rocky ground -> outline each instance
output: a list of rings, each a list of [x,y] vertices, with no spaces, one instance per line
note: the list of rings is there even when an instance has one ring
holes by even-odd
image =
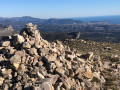
[[[20,35],[19,34],[13,35],[8,37],[8,39],[2,40],[0,43],[0,88],[3,90],[55,90],[105,90],[107,86],[105,85],[107,84],[111,84],[111,79],[106,79],[108,72],[105,70],[109,68],[109,62],[102,62],[100,56],[96,55],[92,52],[87,52],[83,54],[83,53],[78,50],[70,48],[70,47],[63,44],[59,41],[53,42],[49,42],[43,39],[40,35],[40,34],[39,30],[36,30],[37,26],[30,23],[26,25],[26,27],[21,30]],[[114,63],[116,64],[112,64],[112,67],[119,68],[120,68],[119,64]],[[116,69],[116,72],[118,72],[118,69]],[[119,77],[119,72],[118,75]]]
[[[94,57],[96,57],[101,56],[99,57],[103,64],[102,69],[103,67],[103,71],[101,73],[103,76],[106,82],[105,81],[104,88],[106,90],[120,90],[120,45],[119,43],[115,43],[101,42],[88,41],[82,40],[76,40],[72,39],[74,40],[67,40],[63,43],[66,45],[70,47],[70,48],[74,48],[83,54],[87,52],[91,52],[90,51],[94,53]]]

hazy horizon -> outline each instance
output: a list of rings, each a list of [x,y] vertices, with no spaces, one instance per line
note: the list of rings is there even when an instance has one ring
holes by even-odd
[[[12,18],[25,17],[30,17],[42,19],[64,19],[77,18],[86,18],[99,17],[105,17],[110,16],[108,17],[113,16],[120,16],[120,15],[106,15],[102,16],[83,16],[79,17],[81,16],[75,17],[69,17],[57,18],[51,17],[53,18],[43,18],[31,16],[21,16],[9,17],[4,17],[0,16],[0,18]]]
[[[120,15],[120,1],[116,0],[117,1],[113,0],[58,0],[60,1],[56,0],[1,0],[0,3],[0,17],[14,17],[29,16],[39,18],[61,18],[78,17],[86,17],[101,16],[118,15]]]

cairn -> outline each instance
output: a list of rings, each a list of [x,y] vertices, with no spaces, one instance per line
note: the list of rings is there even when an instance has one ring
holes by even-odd
[[[102,63],[100,59],[100,57],[95,57],[93,53],[89,52],[83,55],[83,54],[77,52],[76,50],[72,49],[72,50],[68,47],[64,45],[60,41],[52,42],[51,43],[43,39],[40,35],[40,34],[39,30],[36,30],[38,26],[31,24],[33,23],[30,23],[26,25],[26,27],[21,30],[20,35],[18,34],[10,36],[9,35],[9,39],[5,41],[1,41],[0,52],[0,88],[3,90],[54,90],[89,90],[87,89],[94,90],[99,90],[103,89],[102,86],[104,85],[105,81],[104,77],[101,75],[102,67]],[[97,82],[95,81],[97,78]]]

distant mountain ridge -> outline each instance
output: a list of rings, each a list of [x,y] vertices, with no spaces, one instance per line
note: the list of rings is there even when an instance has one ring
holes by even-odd
[[[6,18],[0,17],[0,22],[3,21],[20,22],[24,22],[29,23],[29,22],[36,23],[37,21],[37,23],[52,24],[72,24],[76,23],[89,22],[96,22],[103,21],[107,21],[111,24],[120,24],[120,15],[112,15],[110,16],[99,16],[85,17],[80,17],[66,18],[62,18],[60,19],[56,18],[44,19],[36,18],[29,16],[18,17]]]
[[[71,28],[75,30],[73,31],[79,31],[77,30],[81,28],[78,28],[74,27],[74,29],[72,25],[77,26],[77,24],[80,25],[90,24],[88,22],[95,24],[100,23],[105,24],[120,24],[120,15],[116,16],[118,15],[114,16],[104,16],[88,17],[83,17],[67,18],[62,18],[60,19],[56,18],[44,19],[36,18],[28,16],[18,17],[6,18],[0,17],[0,24],[5,25],[12,25],[15,31],[16,30],[21,30],[21,28],[22,28],[26,25],[24,24],[30,23],[37,24],[39,29],[42,31],[47,32],[48,30],[48,29],[52,32],[56,31],[59,32],[64,32],[62,31],[68,29],[67,26],[61,27],[64,25],[69,25],[69,24],[71,25],[69,29],[71,29]],[[106,22],[107,20],[107,23]]]
[[[8,25],[6,26],[11,25],[12,25],[15,31],[16,30],[21,30],[21,28],[25,27],[25,24],[30,23],[32,23],[42,27],[42,26],[47,25],[47,26],[56,25],[72,24],[77,24],[75,23],[79,24],[83,23],[83,22],[79,20],[69,19],[57,19],[53,18],[49,19],[44,19],[36,18],[28,16],[22,16],[24,17],[19,17],[5,18],[0,17],[0,24],[4,25]]]
[[[71,18],[71,19],[84,21],[85,22],[91,22],[96,21],[94,22],[99,21],[107,21],[111,24],[120,24],[120,15],[113,15],[109,16],[100,16],[86,17],[79,17]]]
[[[37,21],[41,22],[45,20],[43,19],[41,19],[28,16],[24,16],[22,17],[18,17],[6,18],[0,17],[0,21],[22,21],[31,22],[29,21],[34,22],[32,21],[39,22]]]
[[[36,18],[28,16],[24,16],[22,17],[18,17],[8,18],[4,18],[0,17],[0,21],[3,22],[7,21],[11,22],[9,21],[14,22],[23,22],[30,23],[28,22],[37,23],[52,24],[72,24],[77,23],[81,23],[83,22],[79,20],[69,19],[56,19],[58,18],[54,19],[55,18],[48,19],[44,19]]]

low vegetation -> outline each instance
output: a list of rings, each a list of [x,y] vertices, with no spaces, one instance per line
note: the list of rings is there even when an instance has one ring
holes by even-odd
[[[78,50],[78,51],[84,53],[93,51],[92,52],[96,55],[100,55],[101,59],[103,63],[103,67],[104,69],[101,74],[104,75],[106,82],[104,86],[104,89],[107,90],[109,89],[114,90],[119,90],[120,77],[119,73],[120,73],[119,67],[116,65],[120,64],[120,45],[119,43],[115,43],[99,42],[92,41],[76,40],[68,40],[64,42],[64,44],[71,47],[72,48],[74,48]],[[95,82],[99,82],[99,80],[98,79],[94,77],[92,81]]]

